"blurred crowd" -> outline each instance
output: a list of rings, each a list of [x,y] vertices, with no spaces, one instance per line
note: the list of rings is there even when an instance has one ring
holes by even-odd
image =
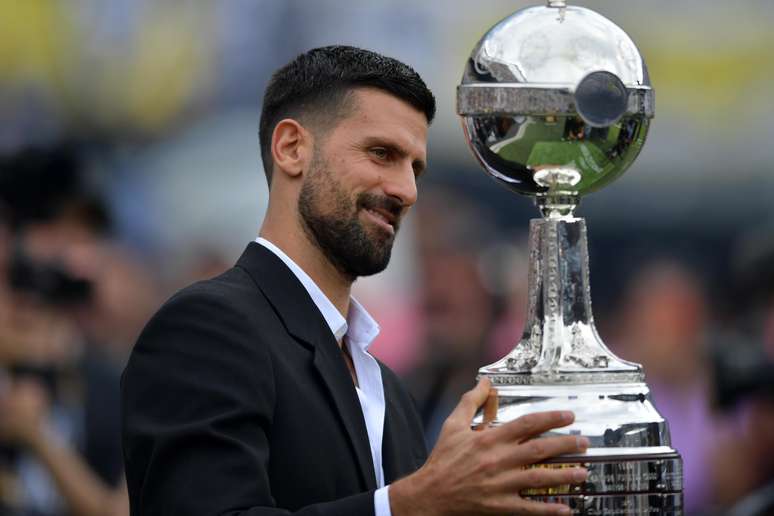
[[[29,148],[0,156],[0,515],[28,516],[80,515],[120,516],[128,513],[120,434],[119,378],[137,335],[160,303],[178,286],[222,271],[227,267],[208,251],[198,255],[193,267],[176,275],[177,284],[165,282],[153,270],[154,261],[116,238],[110,205],[86,175],[83,154],[76,146],[65,145],[48,148]]]
[[[28,150],[4,157],[0,164],[0,407],[0,513],[32,515],[76,514],[89,515],[128,514],[123,477],[120,432],[119,374],[133,340],[156,303],[155,286],[141,263],[112,241],[109,207],[80,181],[79,155],[70,148],[45,151]]]
[[[121,455],[119,377],[136,336],[152,312],[178,287],[227,269],[256,232],[266,199],[256,137],[261,92],[270,71],[307,48],[332,43],[355,44],[412,63],[439,97],[439,116],[430,133],[429,172],[422,181],[419,200],[400,235],[390,267],[384,274],[356,282],[356,292],[383,327],[372,352],[403,375],[417,402],[430,447],[459,396],[473,384],[479,367],[505,356],[520,340],[527,299],[527,226],[538,210],[486,179],[466,150],[453,107],[454,88],[469,50],[488,26],[529,1],[466,2],[251,0],[208,2],[129,0],[58,2],[0,0],[0,516],[128,515]],[[643,364],[656,406],[669,421],[674,445],[684,458],[687,515],[766,514],[762,504],[774,498],[774,217],[772,209],[770,85],[774,79],[769,53],[774,5],[754,0],[724,4],[699,1],[631,3],[593,0],[578,2],[604,13],[631,33],[645,54],[658,94],[657,117],[642,155],[623,179],[584,201],[579,214],[588,216],[592,295],[597,323],[604,341],[619,357]]]
[[[75,146],[25,148],[0,158],[0,515],[120,515],[128,512],[121,460],[119,374],[141,327],[167,295],[184,284],[222,272],[231,264],[228,257],[203,248],[174,273],[115,233],[111,206],[89,176],[83,150]],[[687,514],[721,514],[757,493],[770,493],[774,470],[774,241],[769,231],[750,234],[731,247],[724,288],[713,287],[701,265],[665,248],[626,263],[622,278],[600,278],[602,284],[614,282],[618,294],[608,294],[597,315],[604,339],[619,356],[644,364],[655,405],[670,422],[673,444],[684,456]],[[487,201],[448,184],[423,183],[421,199],[410,218],[408,239],[401,240],[417,279],[412,289],[376,304],[377,319],[387,305],[403,307],[380,337],[373,351],[403,374],[420,410],[429,447],[434,444],[444,420],[475,378],[478,368],[503,356],[519,342],[525,313],[528,265],[523,233],[500,230]],[[615,241],[603,243],[603,253],[625,253]]]

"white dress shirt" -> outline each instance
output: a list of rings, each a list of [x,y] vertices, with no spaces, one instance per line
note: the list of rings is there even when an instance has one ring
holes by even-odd
[[[389,486],[385,486],[384,473],[382,463],[382,444],[384,427],[385,407],[384,391],[380,367],[374,357],[366,351],[380,331],[379,326],[362,305],[352,298],[346,320],[309,276],[296,263],[274,244],[260,236],[256,241],[277,255],[290,269],[305,288],[322,315],[339,344],[346,345],[353,362],[358,381],[356,389],[366,426],[376,478],[377,489],[374,496],[375,516],[391,516],[388,494]]]

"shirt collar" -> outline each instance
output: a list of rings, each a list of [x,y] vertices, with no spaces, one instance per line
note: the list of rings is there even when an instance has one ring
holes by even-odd
[[[274,253],[284,262],[306,289],[339,344],[346,334],[349,343],[365,351],[380,332],[379,325],[358,301],[351,297],[349,309],[346,320],[342,315],[307,273],[300,267],[286,254],[273,243],[262,237],[258,237],[255,241]]]
[[[349,329],[346,333],[350,344],[358,347],[365,352],[379,334],[380,328],[378,324],[360,303],[355,299],[351,297],[347,320]]]

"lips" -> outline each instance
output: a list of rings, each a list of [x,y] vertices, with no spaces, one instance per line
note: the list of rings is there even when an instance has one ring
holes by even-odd
[[[388,232],[389,234],[394,235],[396,218],[390,214],[386,213],[381,210],[367,208],[362,211],[373,221]]]
[[[386,197],[368,193],[363,193],[358,200],[359,207],[372,221],[381,227],[391,235],[394,235],[398,228],[403,207],[399,201],[390,197]]]

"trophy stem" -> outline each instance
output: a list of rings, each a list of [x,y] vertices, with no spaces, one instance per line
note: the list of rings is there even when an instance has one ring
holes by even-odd
[[[552,192],[551,195],[541,196],[536,198],[536,203],[544,219],[561,220],[575,220],[574,215],[574,211],[577,207],[580,201],[578,195],[566,194],[557,194]],[[554,179],[561,173],[567,173],[560,168],[553,168],[542,170],[549,178]],[[550,184],[556,189],[556,184],[554,180]]]
[[[530,222],[528,309],[522,340],[505,358],[480,370],[497,384],[554,383],[606,383],[641,382],[644,378],[641,366],[618,358],[605,346],[596,329],[591,306],[586,225],[584,219],[570,216],[535,219]]]

